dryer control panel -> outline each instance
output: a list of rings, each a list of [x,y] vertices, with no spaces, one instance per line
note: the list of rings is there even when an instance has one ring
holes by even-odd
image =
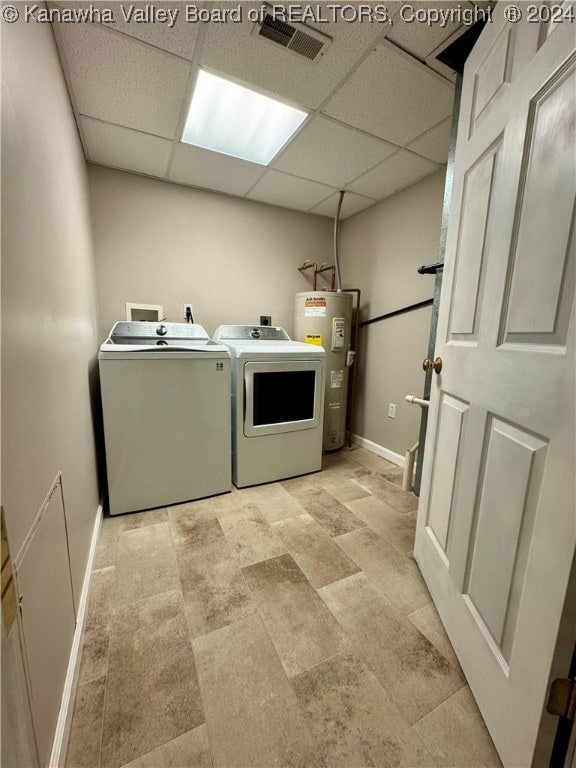
[[[236,340],[242,340],[285,341],[289,341],[290,338],[284,329],[280,327],[240,325],[223,325],[217,329],[214,337],[217,341]]]

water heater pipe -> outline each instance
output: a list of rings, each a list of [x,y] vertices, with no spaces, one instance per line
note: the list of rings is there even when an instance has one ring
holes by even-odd
[[[314,269],[313,278],[314,282],[313,283],[313,290],[316,291],[317,287],[317,279],[318,267],[317,263],[313,263],[308,260],[305,260],[302,266],[298,267],[298,271],[303,272],[307,270],[312,268]]]
[[[321,267],[316,269],[314,273],[315,276],[324,272],[330,271],[332,272],[331,285],[331,290],[334,291],[335,289],[335,277],[336,269],[333,265],[329,266],[321,265]]]
[[[339,257],[339,223],[340,213],[345,193],[342,189],[339,194],[339,199],[334,224],[334,256],[336,272],[336,276],[337,292],[342,292],[341,283]]]
[[[360,327],[359,318],[361,298],[361,290],[356,288],[347,288],[343,292],[356,294],[356,305],[354,315],[354,331],[352,344],[352,348],[355,354],[355,359],[349,373],[349,382],[347,404],[347,411],[346,428],[348,432],[348,445],[350,449],[352,445],[353,423],[355,407],[356,372],[359,362],[359,333]]]

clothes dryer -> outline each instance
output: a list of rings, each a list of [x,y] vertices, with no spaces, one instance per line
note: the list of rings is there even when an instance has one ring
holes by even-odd
[[[235,486],[242,487],[265,483],[321,470],[322,450],[325,353],[323,347],[292,341],[283,328],[266,326],[222,325],[216,331],[214,340],[229,347],[232,360],[232,476]]]

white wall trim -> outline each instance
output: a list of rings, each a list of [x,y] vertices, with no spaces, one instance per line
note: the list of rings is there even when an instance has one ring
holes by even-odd
[[[405,457],[390,450],[376,443],[358,435],[352,433],[352,441],[362,447],[374,453],[403,468],[405,464]]]
[[[69,659],[67,673],[62,696],[57,724],[48,768],[61,768],[64,764],[70,730],[79,671],[85,624],[91,576],[103,515],[103,507],[101,502],[97,509],[83,582],[81,594],[78,606],[76,626]]]

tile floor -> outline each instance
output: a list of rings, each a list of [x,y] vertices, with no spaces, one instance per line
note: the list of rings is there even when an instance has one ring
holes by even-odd
[[[279,766],[338,766],[490,768],[501,765],[412,556],[417,498],[401,490],[401,470],[360,447],[326,455],[321,473],[173,507],[104,520],[93,573],[78,688],[67,757],[67,768],[188,768],[210,766],[247,768]]]

